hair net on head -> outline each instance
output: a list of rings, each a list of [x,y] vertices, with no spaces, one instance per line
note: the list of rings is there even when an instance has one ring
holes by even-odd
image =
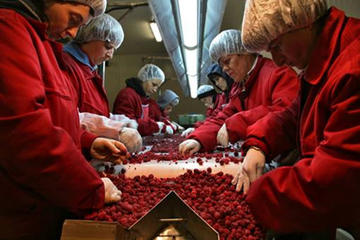
[[[211,85],[201,85],[197,90],[197,97],[200,99],[205,97],[210,96],[217,94],[213,86]]]
[[[218,62],[221,57],[231,54],[241,54],[246,52],[246,51],[242,44],[241,37],[241,33],[239,30],[231,29],[229,30],[225,30],[220,33],[211,41],[209,49],[209,53],[212,60]]]
[[[74,40],[75,41],[80,43],[84,43],[97,40],[103,41],[107,41],[114,45],[116,49],[120,46],[123,41],[124,37],[124,33],[122,28],[120,24],[116,19],[111,16],[107,14],[103,14],[93,19],[86,25],[81,27],[76,36]]]
[[[106,8],[107,2],[107,0],[65,0],[63,1],[70,2],[74,2],[83,4],[88,6],[92,9],[94,13],[94,17],[98,16],[104,13]]]
[[[247,0],[246,3],[242,27],[242,37],[243,45],[250,51],[258,52],[259,51],[268,49],[270,42],[277,38],[281,35],[294,30],[308,26],[317,20],[317,19],[325,14],[327,10],[327,4],[326,0]]]
[[[160,79],[163,83],[165,80],[165,76],[163,71],[157,66],[153,64],[146,64],[139,70],[138,75],[137,77],[144,82],[147,81],[156,79]]]
[[[157,101],[157,102],[162,110],[163,109],[168,105],[171,104],[172,106],[176,106],[179,102],[179,96],[174,92],[172,90],[166,89],[159,97]]]

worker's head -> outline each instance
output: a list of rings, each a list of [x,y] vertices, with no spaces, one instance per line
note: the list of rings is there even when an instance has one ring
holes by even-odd
[[[157,66],[153,64],[145,64],[139,71],[137,77],[142,81],[142,85],[145,93],[148,96],[157,92],[162,83],[165,81],[165,76],[163,71]]]
[[[256,54],[253,54],[246,51],[242,44],[241,37],[241,33],[239,30],[231,29],[223,31],[216,36],[212,41],[209,48],[210,57],[215,61],[219,63],[225,73],[226,72],[235,82],[239,82],[244,79],[251,68],[256,57]]]
[[[210,81],[211,81],[213,85],[217,87],[220,91],[225,92],[226,92],[231,89],[232,83],[233,85],[233,80],[224,72],[219,64],[212,64],[210,68],[207,76]]]
[[[113,56],[114,51],[120,46],[123,41],[124,37],[124,33],[122,28],[120,24],[116,19],[111,16],[107,14],[103,14],[93,19],[86,25],[81,27],[76,36],[74,40],[75,42],[79,43],[84,52],[87,54],[90,60],[94,65],[98,65],[106,61],[110,60]]]
[[[172,111],[175,106],[179,104],[179,96],[174,92],[172,90],[166,89],[159,97],[157,101],[158,105],[159,105],[161,110],[163,111],[165,115],[169,115]]]
[[[301,69],[305,68],[309,62],[315,41],[319,26],[315,24],[327,11],[327,0],[247,0],[245,9],[242,30],[242,36],[243,44],[248,51],[258,52],[263,50],[271,52],[273,59],[277,65],[284,65],[295,66]]]
[[[214,106],[214,100],[217,93],[212,85],[202,85],[198,88],[197,92],[197,96],[200,101],[204,104],[206,108],[213,108]]]
[[[44,2],[44,13],[46,16],[48,26],[47,28],[47,32],[50,38],[56,39],[60,39],[68,37],[74,38],[75,37],[80,26],[84,25],[93,17],[99,16],[105,11],[107,0],[48,0]]]

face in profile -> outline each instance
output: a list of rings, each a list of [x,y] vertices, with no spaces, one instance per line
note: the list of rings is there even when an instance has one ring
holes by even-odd
[[[160,79],[153,79],[151,80],[150,80],[143,82],[143,87],[144,91],[147,96],[151,95],[157,92],[162,83],[162,80]]]
[[[165,115],[169,115],[172,111],[173,110],[173,106],[170,104],[168,104],[164,109],[163,111]]]
[[[92,50],[88,52],[89,57],[94,65],[99,65],[108,60],[112,59],[115,50],[115,46],[111,43],[106,41],[95,40],[87,43],[86,44],[88,48]]]
[[[308,64],[309,60],[311,56],[310,47],[313,43],[313,39],[311,37],[311,32],[308,27],[286,33],[280,36],[274,40],[270,43],[268,51],[271,53],[273,61],[279,66],[286,65],[292,67],[296,67],[300,69],[304,69]]]
[[[227,83],[225,79],[222,77],[218,75],[217,75],[213,77],[215,84],[220,90],[224,92],[225,91],[226,91],[228,87],[227,88]]]
[[[254,58],[254,56],[249,54],[231,54],[223,56],[219,59],[219,63],[222,68],[222,70],[228,74],[235,82],[239,82],[242,81],[250,70],[252,66]]]
[[[73,38],[76,36],[79,27],[87,23],[92,17],[90,13],[90,7],[84,4],[70,3],[55,2],[50,4],[46,7],[45,14],[48,19],[48,24],[47,33],[49,37],[55,40],[66,38],[68,37]]]
[[[213,98],[212,96],[209,96],[205,97],[200,99],[200,100],[204,105],[206,108],[213,108],[214,106],[213,102]]]

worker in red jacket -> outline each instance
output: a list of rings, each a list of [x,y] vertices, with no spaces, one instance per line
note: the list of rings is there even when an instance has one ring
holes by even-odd
[[[359,228],[360,216],[360,190],[358,184],[360,180],[360,83],[360,19],[347,17],[342,11],[334,7],[328,8],[325,0],[300,0],[296,1],[274,0],[248,0],[243,21],[243,41],[245,47],[252,51],[269,51],[277,65],[295,66],[300,69],[301,87],[299,96],[289,108],[283,111],[270,114],[248,129],[244,149],[247,153],[240,176],[235,179],[239,190],[243,185],[247,191],[251,182],[247,198],[253,213],[263,225],[280,233],[325,231],[330,232],[337,227]],[[280,152],[284,151],[297,145],[301,158],[292,166],[278,168],[261,176],[265,161]]]
[[[227,106],[214,117],[206,121],[191,134],[189,135],[187,140],[180,144],[179,151],[184,154],[192,154],[200,150],[205,151],[212,151],[218,143],[226,145],[229,141],[234,142],[245,138],[247,127],[253,124],[267,115],[272,112],[281,110],[287,107],[296,96],[298,89],[298,83],[296,75],[294,71],[287,67],[278,67],[270,60],[254,53],[250,53],[244,49],[241,40],[241,32],[237,30],[226,30],[217,35],[210,44],[209,52],[213,60],[219,62],[223,69],[235,82],[238,85]]]
[[[123,41],[124,37],[124,32],[119,22],[114,18],[107,14],[103,14],[89,22],[86,26],[81,27],[78,33],[72,42],[64,46],[64,51],[66,54],[66,59],[67,63],[72,69],[75,75],[74,84],[79,94],[79,112],[89,112],[108,117],[110,117],[109,105],[103,79],[97,72],[97,66],[108,60],[112,59],[115,50],[119,48]]]
[[[212,112],[210,116],[206,117],[208,118],[211,117],[215,117],[219,112],[223,110],[225,106],[229,103],[230,98],[234,91],[237,86],[229,75],[224,72],[219,64],[215,63],[216,64],[211,65],[209,72],[207,76],[208,78],[211,82],[217,89],[219,93],[216,101],[215,108]]]
[[[209,102],[213,102],[212,107],[207,110],[206,114],[206,118],[208,119],[217,115],[228,103],[233,90],[233,87],[236,88],[236,84],[233,84],[234,82],[232,78],[231,78],[224,72],[219,64],[215,63],[210,66],[208,75],[207,76],[213,85],[218,89],[219,93],[212,89],[213,94],[213,98],[208,99]],[[195,128],[199,127],[206,121],[199,121],[194,124],[194,127],[188,128],[184,131],[183,131],[181,135],[186,137],[195,130]],[[198,97],[202,95],[199,92],[202,86],[200,86],[198,91]],[[210,84],[209,87],[213,88]]]
[[[130,78],[126,80],[126,87],[119,92],[115,100],[113,107],[113,114],[125,114],[128,118],[136,120],[138,124],[138,131],[142,136],[146,136],[165,132],[169,134],[172,134],[171,128],[166,126],[164,122],[152,119],[149,111],[150,109],[149,105],[156,105],[157,103],[149,95],[156,93],[161,85],[165,80],[165,76],[162,70],[157,66],[153,64],[146,64],[140,69],[136,78]]]
[[[82,151],[96,158],[109,158],[121,153],[122,144],[116,141],[100,138],[80,130],[73,86],[65,73],[65,65],[62,58],[62,45],[52,40],[53,39],[75,36],[79,26],[105,11],[106,0],[76,0],[66,1],[14,0],[0,2],[0,132],[0,181],[3,194],[0,199],[0,239],[44,240],[49,239],[59,239],[64,218],[69,217],[71,213],[81,214],[87,211],[103,207],[105,203],[119,200],[121,194],[108,178],[101,179],[84,157]]]
[[[141,150],[142,146],[142,140],[140,134],[132,127],[137,127],[136,122],[124,116],[119,119],[119,116],[110,114],[107,95],[104,86],[104,81],[97,71],[97,66],[111,59],[115,50],[119,48],[124,38],[123,30],[119,22],[114,18],[107,14],[103,14],[93,19],[86,25],[81,28],[73,41],[63,47],[65,54],[64,58],[78,95],[78,105],[80,116],[81,126],[93,133],[100,136],[112,138],[124,143],[129,152],[135,152]]]

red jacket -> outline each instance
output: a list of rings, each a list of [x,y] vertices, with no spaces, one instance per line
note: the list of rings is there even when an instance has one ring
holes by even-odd
[[[64,59],[70,69],[70,73],[73,74],[71,78],[77,91],[79,98],[78,106],[80,112],[87,112],[109,117],[110,115],[109,105],[106,92],[103,86],[103,80],[99,74],[95,71],[93,71],[86,65],[80,62],[68,53],[65,53]]]
[[[199,127],[207,120],[212,117],[215,117],[219,112],[223,110],[223,109],[226,105],[228,103],[227,100],[228,99],[225,93],[220,93],[216,95],[215,103],[214,104],[214,108],[208,108],[206,111],[206,119],[203,121],[199,121],[194,124],[194,128],[198,128]]]
[[[88,163],[80,151],[80,133],[79,121],[74,96],[74,91],[69,80],[63,72],[62,51],[61,45],[47,39],[46,26],[38,21],[27,19],[13,10],[2,8],[0,12],[0,119],[0,182],[2,194],[0,200],[0,239],[6,239],[32,236],[36,239],[54,239],[61,229],[62,222],[66,214],[66,210],[76,212],[102,207],[104,203],[104,188],[101,180],[95,171]],[[92,143],[93,137],[83,138],[88,144]]]
[[[247,199],[256,217],[267,227],[280,232],[304,232],[334,228],[340,226],[359,226],[360,216],[359,204],[360,200],[360,97],[360,20],[346,17],[343,12],[335,8],[331,8],[309,64],[302,81],[301,95],[291,108],[281,113],[270,115],[260,123],[263,125],[251,127],[248,132],[249,137],[245,144],[259,146],[268,154],[274,154],[286,150],[297,138],[300,155],[300,159],[294,166],[278,168],[266,174],[254,182],[249,192]]]
[[[271,112],[282,110],[287,107],[296,96],[298,89],[298,81],[295,72],[291,69],[287,67],[278,67],[269,59],[259,56],[258,60],[254,68],[245,84],[245,92],[240,91],[239,87],[234,88],[235,93],[232,93],[230,101],[225,108],[214,117],[208,120],[191,134],[189,138],[195,139],[201,143],[203,151],[210,151],[214,149],[217,143],[216,137],[219,130],[224,123],[226,123],[230,141],[245,139],[247,127],[251,125]]]
[[[162,121],[164,119],[169,119],[168,116],[166,116],[159,106],[156,101],[151,99],[152,100],[149,104],[149,114],[150,118],[156,121]]]
[[[126,87],[121,90],[118,94],[114,103],[113,110],[113,114],[123,114],[132,119],[136,120],[138,124],[138,129],[139,133],[143,136],[151,135],[159,131],[159,128],[155,120],[149,116],[149,104],[158,104],[154,100],[150,98],[145,96],[141,96],[134,88],[130,87]],[[127,79],[132,81],[134,79]]]

